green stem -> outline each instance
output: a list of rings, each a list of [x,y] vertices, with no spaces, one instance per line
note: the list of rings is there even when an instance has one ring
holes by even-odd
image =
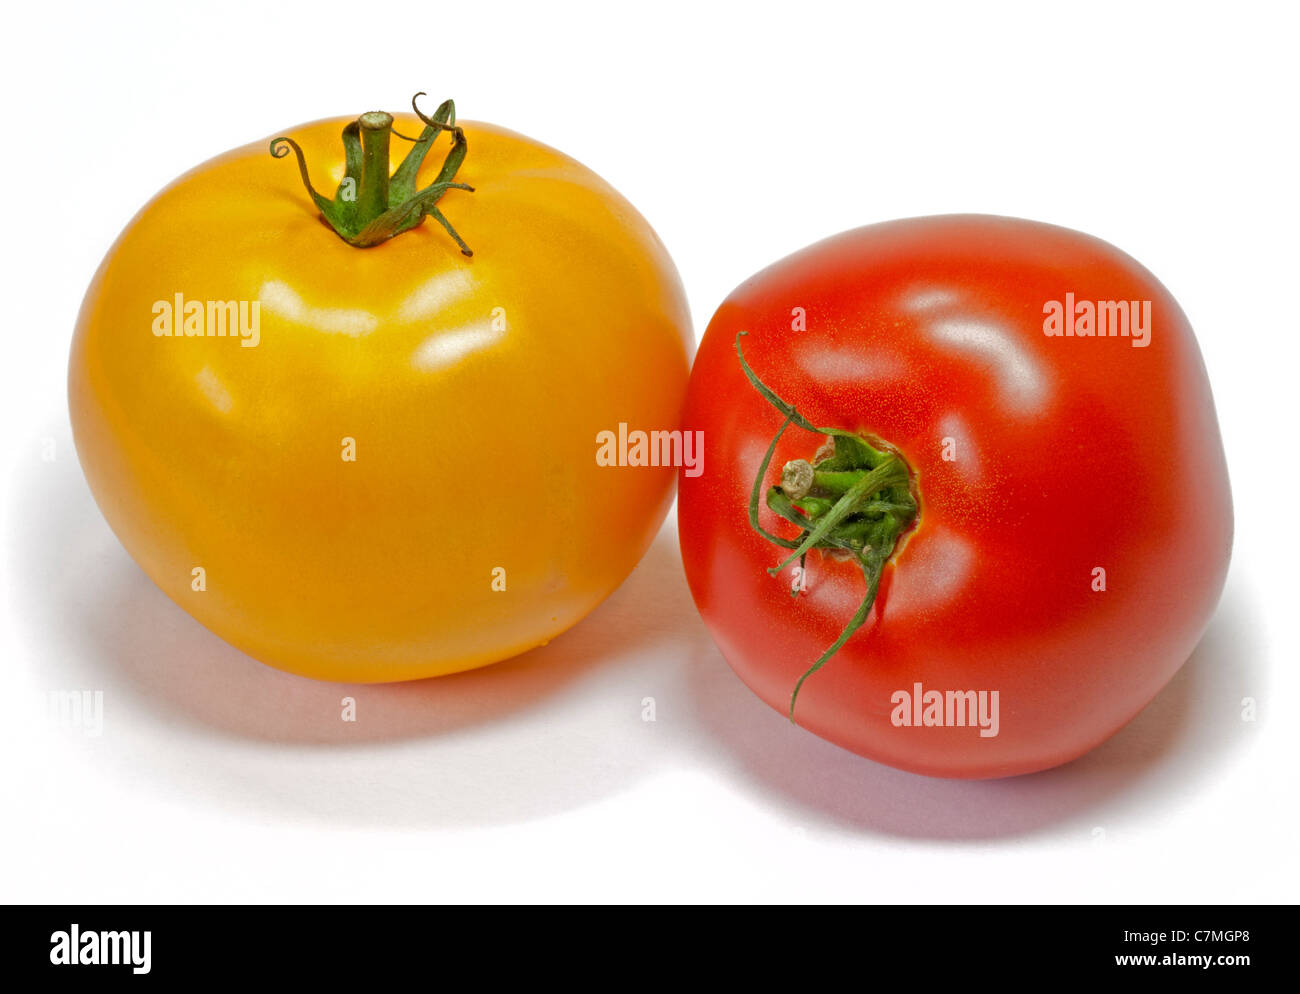
[[[813,470],[810,492],[816,491],[834,495],[841,495],[846,493],[856,485],[863,475],[863,471],[831,471]]]
[[[796,699],[805,681],[830,660],[866,620],[877,595],[881,572],[881,568],[873,568],[872,564],[863,558],[860,563],[867,586],[867,592],[855,613],[834,643],[799,677],[792,691],[788,715],[793,724]]]
[[[356,209],[359,215],[372,219],[381,215],[389,206],[390,133],[394,122],[392,115],[382,111],[374,111],[361,115],[357,122],[359,126],[363,152],[360,182],[356,194]]]
[[[342,239],[357,248],[373,247],[421,224],[426,217],[432,216],[446,231],[467,258],[473,253],[436,204],[449,189],[473,191],[473,187],[454,179],[467,154],[467,141],[463,130],[455,124],[454,102],[444,101],[431,118],[424,115],[416,104],[421,92],[411,101],[416,114],[426,125],[414,142],[400,166],[389,176],[390,144],[394,121],[392,115],[382,111],[368,112],[346,126],[341,134],[345,152],[345,175],[333,199],[327,199],[312,187],[304,153],[298,143],[287,137],[276,137],[270,144],[271,154],[278,159],[294,152],[305,188],[327,222]],[[452,135],[452,145],[433,183],[419,190],[416,185],[419,171],[429,150],[444,130]]]
[[[889,461],[863,474],[824,515],[817,519],[814,528],[808,532],[787,558],[777,566],[769,569],[769,574],[775,575],[824,541],[839,524],[855,513],[862,513],[860,507],[889,486],[907,480],[906,469],[898,459],[892,457]]]
[[[739,333],[735,344],[743,372],[758,392],[785,417],[782,425],[772,440],[756,474],[749,504],[750,525],[763,537],[789,553],[779,565],[767,571],[773,576],[814,550],[850,552],[861,567],[866,587],[864,598],[836,640],[799,678],[791,693],[789,716],[793,723],[796,700],[805,681],[835,655],[871,614],[885,566],[894,554],[898,541],[916,519],[920,506],[912,489],[910,472],[902,456],[887,446],[879,448],[863,437],[847,430],[815,427],[761,381],[746,362]],[[766,532],[758,521],[758,499],[778,442],[791,423],[825,438],[813,461],[793,460],[783,466],[780,485],[768,488],[766,502],[771,511],[801,530],[796,540]]]

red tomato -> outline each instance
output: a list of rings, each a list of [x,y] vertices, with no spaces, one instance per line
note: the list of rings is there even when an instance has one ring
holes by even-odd
[[[1233,516],[1225,460],[1206,372],[1188,320],[1167,290],[1139,263],[1101,240],[1059,227],[1009,218],[965,215],[900,220],[850,231],[796,253],[745,282],[719,307],[702,341],[691,378],[684,424],[704,434],[704,474],[680,476],[679,523],[684,564],[695,600],[723,655],[749,687],[773,707],[788,714],[797,682],[835,641],[868,598],[874,554],[880,589],[863,623],[801,687],[792,711],[795,722],[853,752],[927,775],[980,778],[1028,773],[1069,761],[1102,742],[1137,714],[1172,677],[1196,646],[1221,592],[1230,554]],[[756,522],[783,547],[752,528],[747,510],[766,449],[785,421],[775,398],[791,403],[811,426],[844,430],[873,442],[876,460],[902,460],[889,491],[864,495],[828,533],[840,546],[814,548],[775,575],[768,575],[839,501],[836,490],[814,489],[796,525],[771,510],[800,489],[781,467],[814,456],[828,437],[792,424],[783,432],[758,486],[767,493]],[[765,399],[744,374],[737,343],[756,377],[776,395]],[[823,463],[816,479],[835,482],[834,463]]]

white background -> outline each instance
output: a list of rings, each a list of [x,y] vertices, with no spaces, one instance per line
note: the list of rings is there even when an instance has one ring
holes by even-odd
[[[1276,901],[1297,899],[1296,518],[1297,81],[1294,9],[1238,3],[1211,13],[1191,5],[961,6],[781,4],[487,4],[11,4],[3,65],[4,458],[3,815],[0,819],[0,899],[11,901],[847,900],[852,901]],[[466,676],[358,691],[360,721],[338,721],[340,688],[287,676],[241,656],[176,609],[132,564],[95,509],[71,448],[64,388],[67,347],[81,295],[104,251],[134,211],[175,175],[221,151],[320,117],[404,106],[413,90],[455,96],[461,117],[501,123],[567,151],[603,175],[641,209],[675,255],[700,332],[724,295],[756,269],[820,237],[874,220],[951,211],[1003,212],[1080,228],[1119,245],[1149,266],[1178,298],[1198,331],[1217,397],[1237,507],[1237,540],[1226,594],[1205,642],[1174,682],[1131,726],[1082,760],[1048,773],[1001,782],[944,782],[896,772],[845,753],[792,726],[745,690],[714,649],[688,597],[671,520],[634,576],[586,622],[539,652]],[[106,724],[98,739],[52,729],[34,715],[41,692],[102,689]],[[658,722],[641,721],[642,697],[658,699]],[[1258,721],[1240,720],[1244,697],[1258,701]],[[41,461],[41,439],[55,439],[56,460]]]

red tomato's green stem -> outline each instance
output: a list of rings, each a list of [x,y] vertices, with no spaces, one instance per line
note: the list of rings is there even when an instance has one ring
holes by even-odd
[[[861,436],[847,430],[815,427],[760,380],[745,359],[741,341],[743,331],[736,338],[736,350],[745,375],[762,396],[786,417],[759,466],[748,507],[750,524],[763,538],[790,552],[783,561],[767,571],[774,576],[815,549],[852,557],[863,571],[867,594],[839,636],[797,681],[791,695],[789,715],[793,723],[796,699],[805,680],[829,661],[866,620],[875,601],[884,568],[894,554],[898,541],[917,518],[919,507],[908,466],[900,454],[884,444],[874,445]],[[794,459],[783,466],[780,484],[769,488],[765,499],[769,510],[801,529],[798,539],[788,539],[768,532],[759,524],[758,505],[765,477],[780,438],[791,424],[826,437],[813,460]]]
[[[304,186],[328,223],[339,236],[355,247],[372,247],[421,224],[426,216],[433,216],[467,257],[473,253],[435,204],[449,188],[473,192],[472,186],[454,181],[455,174],[466,157],[467,143],[463,130],[455,125],[455,108],[451,99],[443,102],[431,118],[421,112],[416,102],[424,93],[417,93],[411,102],[415,113],[426,125],[418,139],[412,139],[393,131],[393,116],[381,111],[368,112],[346,126],[342,133],[345,155],[345,174],[332,201],[319,193],[312,186],[303,150],[291,137],[276,137],[270,144],[271,155],[280,159],[292,151],[296,157]],[[418,172],[430,148],[443,130],[451,133],[453,143],[433,184],[417,190]],[[391,178],[388,172],[390,137],[393,133],[414,144]]]
[[[863,558],[860,563],[867,586],[867,592],[855,613],[834,643],[799,677],[791,694],[789,717],[793,724],[795,703],[804,682],[833,656],[864,623],[876,598],[881,574],[880,568],[874,568]]]
[[[908,478],[907,469],[897,457],[889,456],[873,469],[860,471],[856,480],[825,513],[815,519],[815,524],[789,556],[777,566],[769,569],[769,574],[774,576],[813,548],[818,546],[844,521],[852,515],[862,513],[865,505],[876,495],[897,484],[906,485]]]

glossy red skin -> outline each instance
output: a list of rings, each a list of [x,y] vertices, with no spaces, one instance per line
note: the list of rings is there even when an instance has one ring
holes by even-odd
[[[800,690],[796,722],[846,749],[899,768],[933,776],[983,778],[1027,773],[1067,762],[1099,744],[1137,714],[1185,663],[1204,630],[1222,589],[1232,543],[1232,509],[1225,459],[1205,368],[1187,318],[1165,288],[1136,261],[1105,242],[1068,229],[1010,218],[960,215],[901,220],[848,231],[781,260],[738,287],[713,316],[694,363],[685,416],[687,429],[704,431],[704,475],[680,477],[679,526],[684,565],[697,606],[726,659],[750,688],[783,714],[798,676],[834,641],[864,595],[860,568],[813,551],[808,558],[808,590],[794,600],[789,568],[776,579],[765,572],[785,555],[750,529],[745,507],[761,456],[783,419],[745,381],[733,346],[739,330],[754,372],[816,425],[846,428],[881,437],[900,450],[912,467],[922,512],[885,573],[876,605],[861,630]],[[1077,300],[1152,300],[1152,335],[1145,349],[1124,338],[1056,338],[1043,334],[1043,304],[1071,292]],[[975,728],[894,727],[890,695],[920,682],[926,690],[998,690],[1001,729],[996,737],[980,737]],[[763,487],[778,482],[781,464],[792,458],[811,458],[822,437],[791,427],[779,445]],[[763,508],[761,520],[768,530],[793,539],[799,531]],[[942,460],[942,438],[957,439],[957,460]],[[794,307],[805,308],[807,330],[790,330]],[[1096,566],[1106,568],[1106,592],[1091,589]]]

